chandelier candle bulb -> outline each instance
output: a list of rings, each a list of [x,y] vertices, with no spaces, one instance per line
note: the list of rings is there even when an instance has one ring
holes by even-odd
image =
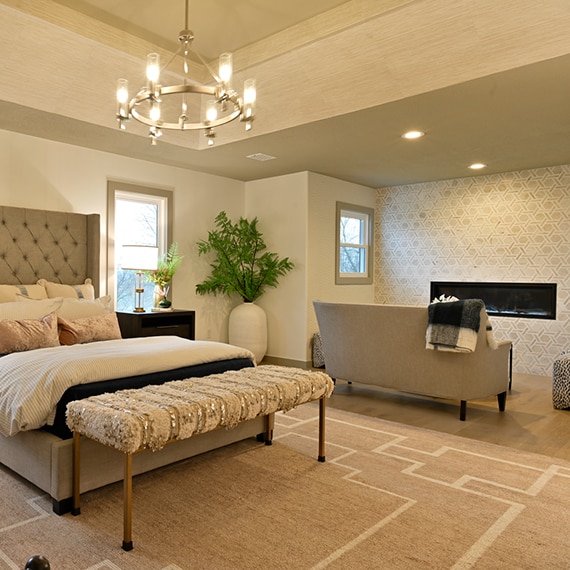
[[[124,122],[129,119],[128,106],[128,80],[124,79],[119,79],[117,82],[117,119],[119,123],[119,128],[123,130],[126,128]]]
[[[128,80],[120,78],[117,82],[117,100],[121,107],[121,109],[125,109],[125,105],[128,101]]]
[[[217,118],[217,114],[216,101],[214,100],[210,100],[207,102],[206,113],[206,121],[208,122],[212,122],[216,120]]]
[[[161,116],[160,105],[157,101],[153,101],[151,104],[150,114],[149,115],[152,120],[156,122],[158,122],[159,121]]]
[[[256,96],[256,86],[255,79],[248,79],[244,81],[244,105],[243,118],[246,122],[246,130],[251,130],[251,122],[253,119],[255,106]]]
[[[232,76],[233,68],[233,57],[231,53],[222,53],[219,57],[219,73],[221,82],[223,83],[225,87],[228,87]]]
[[[244,80],[244,103],[253,107],[256,99],[256,84],[255,79],[251,79]]]
[[[149,91],[155,91],[155,86],[158,81],[160,73],[160,57],[158,53],[149,53],[147,57],[147,62],[146,75],[149,82]]]

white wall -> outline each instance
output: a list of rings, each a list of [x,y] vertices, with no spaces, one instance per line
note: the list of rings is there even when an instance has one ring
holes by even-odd
[[[311,337],[318,329],[312,303],[315,299],[356,302],[374,302],[374,285],[335,285],[335,239],[336,202],[341,201],[374,208],[376,190],[310,172],[300,173],[246,183],[246,213],[248,217],[258,216],[261,222],[272,220],[267,228],[271,232],[267,243],[271,251],[276,251],[282,256],[289,256],[296,264],[295,270],[282,280],[278,288],[271,290],[258,301],[268,314],[268,356],[308,363],[311,359]]]
[[[174,240],[178,242],[184,258],[181,268],[173,280],[173,303],[175,307],[196,310],[196,338],[227,341],[227,300],[210,296],[200,297],[195,294],[195,284],[207,276],[208,265],[206,260],[198,258],[196,242],[206,236],[217,213],[224,208],[231,217],[242,215],[244,208],[244,182],[133,159],[5,131],[0,131],[0,203],[4,205],[30,208],[101,214],[102,241],[101,252],[106,253],[107,201],[107,180],[111,179],[149,186],[172,189],[174,193]],[[105,259],[102,255],[102,276],[106,273]],[[106,291],[106,283],[103,278],[100,291]]]
[[[310,172],[309,179],[309,244],[309,282],[308,295],[310,304],[314,300],[370,303],[374,301],[374,285],[335,285],[336,233],[336,202],[343,202],[374,209],[376,193],[374,189]],[[311,305],[310,310],[311,317],[310,323],[316,325],[313,309]]]
[[[335,201],[345,201],[373,208],[375,191],[369,188],[307,172],[244,183],[239,181],[110,154],[6,131],[0,131],[0,203],[9,206],[100,214],[102,233],[101,293],[106,291],[106,269],[107,183],[109,179],[174,190],[174,240],[178,242],[184,260],[173,281],[173,307],[196,310],[196,338],[227,341],[228,314],[238,300],[210,295],[204,297],[195,295],[195,285],[209,274],[209,260],[198,256],[196,242],[206,237],[220,211],[225,210],[230,218],[257,216],[269,250],[292,259],[296,268],[282,279],[278,288],[268,290],[258,303],[265,309],[268,319],[268,356],[303,363],[310,361],[310,341],[317,327],[311,301],[318,299],[369,302],[373,301],[373,286],[338,286],[334,284],[335,258]]]
[[[277,288],[270,288],[257,302],[266,312],[268,324],[268,344],[267,355],[275,358],[302,361],[306,361],[305,334],[306,312],[307,250],[308,246],[307,229],[308,209],[307,205],[308,185],[308,173],[302,172],[290,175],[265,179],[246,183],[246,201],[245,216],[250,219],[256,216],[259,220],[259,228],[263,235],[269,251],[275,252],[281,257],[289,257],[296,267],[281,279]]]

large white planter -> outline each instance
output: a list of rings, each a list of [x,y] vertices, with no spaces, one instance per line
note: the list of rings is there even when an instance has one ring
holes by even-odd
[[[256,304],[249,302],[245,302],[235,307],[231,312],[229,318],[229,343],[233,345],[249,349],[254,353],[256,362],[259,363],[263,358],[267,349],[267,320],[264,310]]]

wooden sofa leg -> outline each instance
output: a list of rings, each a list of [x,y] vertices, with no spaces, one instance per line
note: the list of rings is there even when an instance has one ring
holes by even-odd
[[[500,393],[497,395],[497,399],[499,408],[500,411],[504,413],[506,406],[507,391]]]
[[[461,400],[460,405],[460,419],[461,421],[465,421],[466,419],[466,402],[465,400]]]

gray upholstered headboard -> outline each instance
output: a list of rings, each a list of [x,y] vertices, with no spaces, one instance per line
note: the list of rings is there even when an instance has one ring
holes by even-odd
[[[55,282],[69,284],[81,284],[88,277],[92,279],[96,295],[99,296],[100,274],[100,214],[82,214],[0,206],[0,284],[32,284],[41,278]]]

